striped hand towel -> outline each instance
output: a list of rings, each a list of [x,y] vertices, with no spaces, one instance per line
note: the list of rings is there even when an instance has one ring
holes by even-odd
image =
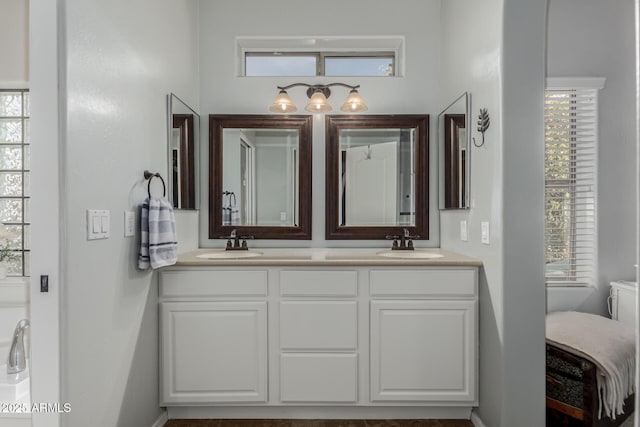
[[[138,264],[139,269],[145,270],[150,267],[154,269],[174,264],[177,260],[177,239],[176,235],[174,214],[172,205],[164,198],[151,198],[144,201],[141,210],[141,243]]]

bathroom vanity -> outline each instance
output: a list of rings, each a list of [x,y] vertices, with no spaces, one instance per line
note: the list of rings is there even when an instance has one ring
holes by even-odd
[[[478,285],[479,260],[436,249],[418,251],[437,258],[418,258],[414,255],[380,256],[375,249],[303,249],[260,249],[257,257],[237,258],[218,250],[200,250],[182,255],[176,265],[160,271],[160,405],[169,407],[171,418],[208,417],[321,417],[468,418],[471,407],[477,405]],[[208,253],[222,254],[220,258],[210,259],[201,257]]]

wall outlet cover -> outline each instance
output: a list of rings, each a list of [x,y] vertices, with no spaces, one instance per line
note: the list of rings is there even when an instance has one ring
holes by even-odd
[[[481,243],[488,245],[490,244],[490,233],[489,222],[485,221],[481,222]]]
[[[135,236],[135,212],[131,211],[125,211],[124,214],[124,236],[126,237],[130,237]]]
[[[468,241],[468,224],[466,220],[461,220],[460,223],[460,240],[463,241]]]

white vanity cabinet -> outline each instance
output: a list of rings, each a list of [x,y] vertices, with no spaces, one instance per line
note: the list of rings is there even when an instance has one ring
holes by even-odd
[[[371,336],[371,401],[464,402],[476,401],[477,313],[476,269],[458,270],[441,269],[421,270],[398,270],[374,270],[370,272],[371,318],[370,326]]]
[[[323,417],[322,408],[334,415],[351,408],[360,417],[372,410],[371,417],[408,417],[407,407],[444,410],[454,419],[477,404],[477,267],[472,265],[441,267],[437,266],[293,265],[274,265],[173,267],[160,272],[160,403],[179,412],[178,417],[201,416],[204,405],[230,416],[239,416],[243,406],[254,417],[282,417],[283,413],[267,411],[284,410],[303,418],[313,407],[313,417]],[[420,412],[410,416],[428,418],[428,414]],[[349,418],[351,413],[346,412],[339,415]]]
[[[193,403],[264,403],[267,399],[267,303],[266,299],[267,271],[168,271],[161,274],[160,287],[161,375],[161,405]]]
[[[279,397],[281,402],[304,403],[356,403],[358,399],[358,307],[357,295],[358,279],[357,271],[318,269],[312,270],[284,270],[280,272],[279,335]]]

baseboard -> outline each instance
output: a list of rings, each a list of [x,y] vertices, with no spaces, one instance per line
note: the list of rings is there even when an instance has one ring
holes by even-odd
[[[248,419],[466,419],[470,419],[471,407],[444,407],[360,406],[270,406],[255,407],[238,405],[231,407],[210,406],[190,407],[167,407],[169,419],[235,419],[239,418]]]
[[[486,427],[486,426],[477,414],[475,410],[472,410],[470,419],[474,426],[477,427]]]
[[[156,421],[155,421],[151,427],[163,427],[168,421],[168,415],[166,410],[165,409]]]

